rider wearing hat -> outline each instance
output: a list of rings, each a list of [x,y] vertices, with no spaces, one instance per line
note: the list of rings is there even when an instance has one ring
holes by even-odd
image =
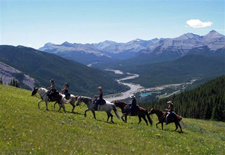
[[[94,96],[98,99],[95,100],[94,108],[96,111],[99,103],[100,102],[103,100],[103,95],[102,88],[100,85],[97,89],[99,90],[99,94]]]
[[[173,102],[172,101],[168,101],[167,104],[168,104],[168,108],[164,110],[168,111],[167,112],[166,119],[166,126],[169,122],[168,121],[169,116],[172,114],[173,110]]]
[[[70,96],[69,91],[68,93],[69,89],[69,84],[67,82],[64,86],[63,91],[62,89],[62,93],[66,96],[64,97],[68,100]]]

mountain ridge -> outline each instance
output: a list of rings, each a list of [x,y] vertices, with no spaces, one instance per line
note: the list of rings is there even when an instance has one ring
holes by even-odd
[[[21,46],[16,47],[7,45],[0,45],[0,61],[14,68],[31,77],[36,79],[36,85],[46,87],[50,85],[49,79],[54,79],[56,83],[57,90],[63,89],[62,88],[65,83],[70,83],[70,89],[71,93],[82,95],[92,95],[96,94],[98,85],[105,88],[105,93],[111,93],[116,92],[119,90],[124,90],[125,88],[124,86],[120,85],[113,79],[106,74],[106,73],[95,68],[88,67],[82,64],[72,61],[68,61],[68,60],[58,56],[44,52],[39,51],[34,49]]]

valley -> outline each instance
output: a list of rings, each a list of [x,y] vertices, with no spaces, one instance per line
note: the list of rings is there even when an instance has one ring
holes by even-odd
[[[129,80],[131,80],[136,78],[140,76],[138,74],[130,73],[126,73],[122,71],[118,70],[109,69],[105,69],[106,71],[113,72],[116,74],[124,74],[128,76],[115,80],[118,82],[118,83],[129,87],[129,91],[128,89],[127,91],[114,94],[111,94],[104,96],[105,99],[111,102],[117,100],[123,100],[128,98],[132,95],[130,94],[136,94],[137,98],[141,97],[145,97],[154,94],[155,98],[161,98],[168,97],[174,94],[180,93],[183,90],[189,85],[193,84],[196,80],[196,79],[186,82],[175,84],[170,84],[147,88],[144,87],[139,84],[135,84],[131,82],[129,83],[124,81]],[[171,88],[170,89],[170,90],[167,89]],[[143,94],[145,95],[142,95]]]

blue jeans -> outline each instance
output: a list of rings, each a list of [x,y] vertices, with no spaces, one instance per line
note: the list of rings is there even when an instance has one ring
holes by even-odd
[[[100,99],[98,97],[95,101],[94,105],[94,109],[97,110],[98,106],[98,103]]]

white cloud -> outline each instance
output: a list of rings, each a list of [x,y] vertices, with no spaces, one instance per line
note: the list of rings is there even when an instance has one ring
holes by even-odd
[[[185,23],[189,24],[187,25],[194,28],[202,28],[212,26],[213,23],[209,21],[205,22],[203,22],[198,19],[192,19],[190,20],[189,20]]]

